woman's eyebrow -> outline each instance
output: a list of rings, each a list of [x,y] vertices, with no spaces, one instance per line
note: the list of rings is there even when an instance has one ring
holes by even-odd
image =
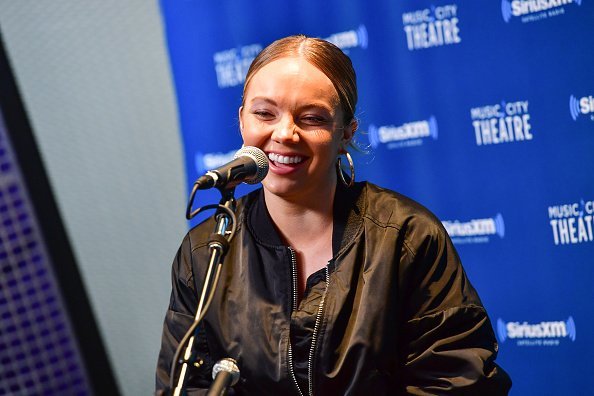
[[[301,111],[315,109],[320,109],[333,115],[333,107],[329,104],[325,102],[309,102],[307,103],[298,105],[297,109]],[[278,102],[271,98],[266,96],[257,96],[250,99],[249,104],[250,105],[258,104],[260,102],[264,102],[274,106],[278,106]]]
[[[277,104],[278,103],[274,100],[268,97],[260,96],[256,97],[255,97],[250,100],[250,104],[254,104],[253,103],[262,101],[270,104],[276,106]]]
[[[332,107],[325,103],[319,102],[315,102],[313,103],[309,103],[298,107],[301,110],[320,109],[331,114],[333,114],[333,107]]]

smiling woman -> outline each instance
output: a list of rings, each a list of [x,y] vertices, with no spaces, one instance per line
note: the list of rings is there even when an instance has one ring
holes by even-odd
[[[442,224],[424,207],[404,196],[366,182],[356,183],[343,175],[337,160],[344,154],[354,170],[347,148],[358,126],[354,114],[357,97],[355,73],[348,57],[328,41],[302,36],[291,36],[272,43],[257,56],[248,71],[239,118],[244,144],[261,148],[269,157],[270,169],[262,188],[238,200],[239,228],[230,246],[222,276],[224,285],[217,293],[196,337],[197,353],[202,364],[188,371],[189,394],[206,394],[214,362],[226,357],[236,359],[242,378],[233,391],[240,395],[356,395],[372,392],[378,395],[411,394],[443,394],[498,395],[508,393],[510,378],[494,363],[497,347],[491,324],[475,290],[469,283],[456,252]],[[189,231],[173,264],[173,292],[165,323],[157,374],[157,389],[165,390],[174,351],[193,319],[208,260],[207,242],[215,221],[210,219]]]
[[[299,291],[304,292],[306,277],[323,267],[332,257],[331,241],[332,235],[332,208],[337,178],[335,167],[336,158],[346,151],[346,147],[353,135],[356,124],[353,120],[347,126],[343,125],[343,116],[336,89],[326,75],[301,57],[288,57],[275,60],[259,69],[251,78],[244,95],[244,105],[240,110],[240,126],[245,144],[261,148],[270,158],[269,174],[263,182],[265,200],[271,216],[288,245],[296,249],[299,260]],[[298,216],[302,220],[295,224],[294,216]],[[289,204],[291,216],[285,216]]]
[[[328,77],[318,69],[302,58],[295,57],[277,59],[261,68],[251,79],[244,96],[244,105],[240,110],[240,126],[245,144],[260,147],[270,158],[270,174],[263,183],[267,200],[279,196],[304,204],[325,202],[331,204],[336,182],[335,161],[339,154],[346,151],[346,146],[354,133],[354,121],[345,127],[343,117],[336,90]]]

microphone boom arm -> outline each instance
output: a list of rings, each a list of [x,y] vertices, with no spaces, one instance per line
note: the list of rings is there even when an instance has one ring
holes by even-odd
[[[218,207],[215,217],[217,221],[214,231],[209,242],[210,258],[195,317],[194,322],[180,342],[173,359],[170,377],[170,387],[173,387],[178,364],[182,364],[177,384],[172,395],[177,396],[182,395],[187,373],[188,365],[193,364],[195,359],[193,352],[194,341],[198,331],[198,325],[205,315],[214,296],[221,272],[223,261],[229,247],[229,243],[234,236],[237,224],[235,215],[236,203],[234,196],[234,188],[221,190],[222,197],[219,205],[208,205],[196,210],[190,218],[194,216],[203,210]],[[195,193],[194,189],[187,209],[190,210]],[[180,359],[181,351],[187,342],[183,359]],[[227,230],[231,224],[231,231]]]

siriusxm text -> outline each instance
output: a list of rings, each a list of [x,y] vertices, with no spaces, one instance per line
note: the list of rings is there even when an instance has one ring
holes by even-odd
[[[198,153],[195,154],[195,163],[196,169],[198,173],[202,173],[216,168],[224,164],[233,160],[236,150],[233,150],[225,153],[221,152],[209,153],[204,154]]]
[[[357,47],[366,48],[368,44],[368,37],[366,28],[364,25],[360,25],[356,30],[351,30],[340,32],[334,33],[325,39],[330,42],[331,42],[341,49],[346,50]]]
[[[527,23],[540,21],[549,18],[564,15],[566,11],[565,9],[567,5],[572,4],[581,5],[582,0],[505,0],[501,0],[502,2],[501,6],[503,19],[508,23],[512,17],[519,17],[522,23]]]
[[[529,324],[526,322],[521,323],[517,322],[508,322],[506,326],[507,335],[510,339],[521,338],[558,338],[565,337],[568,335],[565,321],[550,321],[548,322],[541,322],[537,324]]]
[[[428,121],[416,121],[414,122],[406,123],[400,126],[382,126],[378,128],[378,136],[381,143],[384,143],[409,139],[421,138],[430,136],[430,127]]]
[[[594,112],[594,98],[593,96],[589,96],[587,97],[583,97],[579,100],[580,110],[582,114],[587,114],[593,112]]]
[[[572,0],[515,0],[511,2],[512,13],[515,17],[547,10],[569,4],[574,2]]]
[[[593,113],[594,111],[594,97],[590,95],[590,96],[580,98],[579,101],[579,109],[581,113],[585,115],[586,114]]]
[[[495,220],[492,218],[486,218],[484,219],[474,219],[467,222],[459,222],[458,220],[452,221],[443,221],[443,224],[447,231],[450,237],[463,237],[487,235],[491,235],[496,234],[497,230]]]

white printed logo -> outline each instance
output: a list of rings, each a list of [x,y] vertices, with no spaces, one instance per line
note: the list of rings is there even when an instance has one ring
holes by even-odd
[[[237,150],[233,150],[225,153],[221,152],[207,153],[196,152],[194,158],[195,167],[198,175],[202,175],[208,171],[216,168],[229,162],[233,160]]]
[[[497,235],[501,238],[504,238],[505,234],[505,225],[502,214],[498,213],[494,218],[488,218],[472,219],[467,221],[451,220],[442,221],[442,223],[446,229],[454,244],[463,244],[486,243],[490,241],[490,237]]]
[[[458,24],[459,21],[457,15],[458,6],[454,3],[449,5],[435,6],[402,14],[403,28],[406,35],[407,45],[410,51],[440,46],[458,44],[461,42],[460,31]]]
[[[553,240],[555,245],[575,244],[594,241],[593,225],[594,205],[594,201],[584,201],[582,198],[579,203],[577,202],[567,204],[555,205],[548,207],[549,222],[553,233]]]
[[[502,16],[505,22],[509,23],[512,17],[520,17],[522,23],[534,22],[551,17],[556,17],[565,13],[565,6],[572,4],[576,4],[581,7],[582,0],[505,0],[501,0],[501,8]]]
[[[389,149],[417,146],[421,145],[429,138],[436,140],[438,139],[438,127],[436,118],[432,116],[427,120],[415,121],[406,123],[398,126],[393,125],[389,125],[377,127],[372,124],[368,127],[369,133],[369,140],[372,147],[376,148],[381,144],[386,144]]]
[[[589,119],[594,120],[594,112],[594,98],[592,95],[583,97],[578,100],[574,95],[570,95],[569,102],[570,114],[573,120],[577,122],[577,118],[581,115],[586,115],[591,114]]]
[[[497,334],[500,342],[503,343],[508,339],[515,340],[518,346],[556,346],[560,345],[560,340],[565,338],[575,342],[576,338],[576,328],[574,320],[571,316],[565,321],[543,321],[539,323],[517,322],[506,322],[500,318],[497,321]]]
[[[250,65],[253,60],[262,49],[261,44],[252,44],[250,45],[229,49],[215,53],[213,57],[217,79],[218,88],[227,88],[242,85]]]
[[[529,101],[523,101],[507,102],[503,101],[499,104],[471,108],[470,113],[475,134],[476,144],[479,146],[532,140],[533,136],[531,131],[530,116],[528,111],[529,105]]]
[[[340,48],[344,51],[353,48],[359,47],[363,49],[366,49],[368,45],[368,35],[366,27],[364,25],[360,25],[356,30],[351,30],[332,34],[325,39]]]

